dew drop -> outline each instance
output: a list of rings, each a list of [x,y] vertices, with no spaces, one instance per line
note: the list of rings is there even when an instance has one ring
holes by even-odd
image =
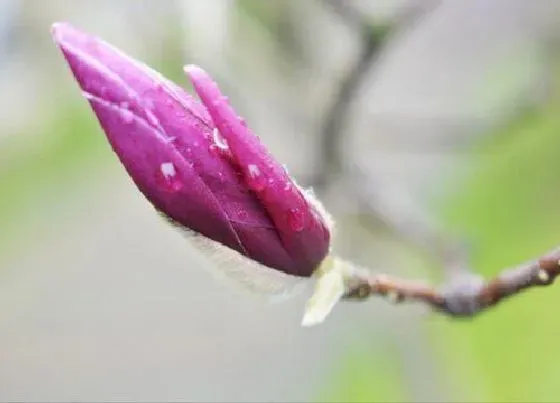
[[[170,162],[166,162],[161,164],[160,167],[162,174],[166,177],[174,177],[176,174],[175,168],[174,164]]]
[[[228,146],[227,141],[223,137],[217,128],[214,128],[212,134],[213,140],[215,145],[219,148],[223,150],[227,150]]]
[[[177,191],[181,189],[183,185],[177,177],[177,173],[174,164],[171,162],[165,162],[160,165],[160,169],[158,173],[158,177],[163,186],[168,189],[172,191]]]
[[[295,208],[288,210],[287,217],[288,224],[291,229],[297,232],[299,232],[303,230],[305,226],[305,216],[303,212],[299,209]]]
[[[210,153],[213,155],[218,156],[229,156],[228,148],[222,148],[216,144],[212,143],[213,144],[210,144],[208,148]]]
[[[124,109],[120,111],[122,118],[125,124],[129,124],[133,122],[134,117],[133,113],[129,110],[128,109]]]
[[[247,168],[247,180],[249,187],[255,191],[259,192],[264,190],[267,185],[266,180],[263,176],[258,166],[254,164],[249,164]]]

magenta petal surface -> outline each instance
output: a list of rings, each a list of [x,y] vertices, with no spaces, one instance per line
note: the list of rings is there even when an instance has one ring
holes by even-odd
[[[290,203],[274,201],[274,197],[281,197],[280,187],[267,185],[268,189],[265,193],[257,191],[260,183],[248,181],[247,175],[255,174],[255,168],[244,169],[246,158],[238,156],[243,148],[223,125],[223,120],[216,119],[213,109],[197,101],[185,91],[150,68],[96,37],[87,34],[65,23],[53,24],[52,32],[85,96],[89,101],[113,149],[138,188],[156,208],[183,226],[225,245],[266,266],[297,276],[309,276],[324,257],[328,248],[328,233],[317,218],[314,210],[310,209],[299,191],[288,191]],[[284,180],[284,186],[293,185],[280,166],[267,152],[253,163],[268,178]],[[220,143],[215,121],[229,143],[229,148]],[[283,211],[284,221],[279,220]]]
[[[221,93],[217,85],[205,71],[198,66],[190,65],[185,67],[185,71],[192,81],[196,91],[222,136],[226,139],[235,161],[242,171],[247,185],[257,196],[270,216],[286,248],[290,254],[298,256],[310,266],[317,266],[327,254],[330,240],[330,233],[323,218],[297,187],[284,169],[274,158],[256,136],[250,130],[244,120],[237,115],[226,98]]]

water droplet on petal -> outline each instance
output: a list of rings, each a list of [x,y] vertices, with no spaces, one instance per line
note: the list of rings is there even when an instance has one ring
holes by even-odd
[[[161,164],[158,173],[158,178],[164,187],[172,191],[177,191],[181,189],[183,185],[177,177],[177,173],[174,164],[171,162],[166,162]]]
[[[165,177],[174,177],[176,174],[176,172],[174,164],[170,162],[165,162],[167,163],[163,163],[160,165],[160,169],[162,173]]]
[[[291,229],[297,232],[299,232],[303,230],[305,226],[305,216],[303,212],[299,209],[295,208],[288,210],[287,216],[288,224]]]
[[[120,111],[122,118],[125,124],[129,124],[133,122],[134,117],[133,113],[129,110],[128,109],[124,109]]]
[[[223,149],[217,145],[212,143],[208,148],[210,153],[216,156],[224,156],[229,158],[232,156],[231,155],[228,148]]]
[[[222,137],[222,136],[218,129],[214,127],[212,134],[214,143],[217,147],[221,149],[226,150],[228,149],[228,145],[226,139]]]
[[[262,174],[258,166],[254,164],[249,164],[247,168],[247,180],[249,187],[255,191],[259,192],[264,190],[267,185],[266,180]]]

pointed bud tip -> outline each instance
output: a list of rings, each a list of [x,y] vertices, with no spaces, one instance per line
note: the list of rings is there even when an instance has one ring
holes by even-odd
[[[205,75],[207,74],[202,68],[197,65],[193,64],[188,64],[183,66],[183,69],[186,74],[190,77],[195,76]]]
[[[62,41],[62,38],[65,32],[72,28],[71,27],[69,23],[65,22],[54,22],[51,26],[50,31],[52,36],[55,40],[58,43]]]
[[[189,78],[193,85],[197,86],[201,81],[207,80],[211,80],[209,74],[203,69],[199,66],[194,64],[188,64],[183,66],[183,70]]]

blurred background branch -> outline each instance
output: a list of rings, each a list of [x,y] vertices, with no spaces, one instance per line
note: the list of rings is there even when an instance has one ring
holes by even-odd
[[[330,104],[325,110],[323,122],[320,129],[320,150],[318,157],[316,174],[310,183],[316,193],[323,194],[334,179],[341,184],[348,197],[356,199],[366,218],[380,219],[408,241],[420,246],[437,257],[449,277],[464,274],[469,271],[467,252],[463,244],[451,239],[437,224],[437,220],[433,217],[396,184],[376,179],[384,173],[371,171],[366,174],[352,165],[350,158],[345,158],[344,138],[351,107],[355,97],[369,71],[397,33],[404,29],[410,30],[435,8],[438,2],[426,2],[420,5],[412,3],[406,5],[389,21],[375,23],[352,6],[354,3],[342,0],[323,0],[324,5],[333,12],[357,34],[360,50],[354,62],[348,66],[340,81]]]
[[[343,75],[330,105],[325,112],[324,122],[320,130],[321,136],[317,173],[310,183],[317,192],[322,192],[328,184],[329,180],[343,169],[343,146],[340,141],[345,137],[343,131],[345,127],[349,109],[356,91],[358,90],[367,72],[372,66],[390,35],[396,24],[376,26],[368,19],[346,2],[335,0],[324,0],[324,4],[329,8],[353,30],[358,34],[360,51],[355,61],[347,67],[347,73]]]

